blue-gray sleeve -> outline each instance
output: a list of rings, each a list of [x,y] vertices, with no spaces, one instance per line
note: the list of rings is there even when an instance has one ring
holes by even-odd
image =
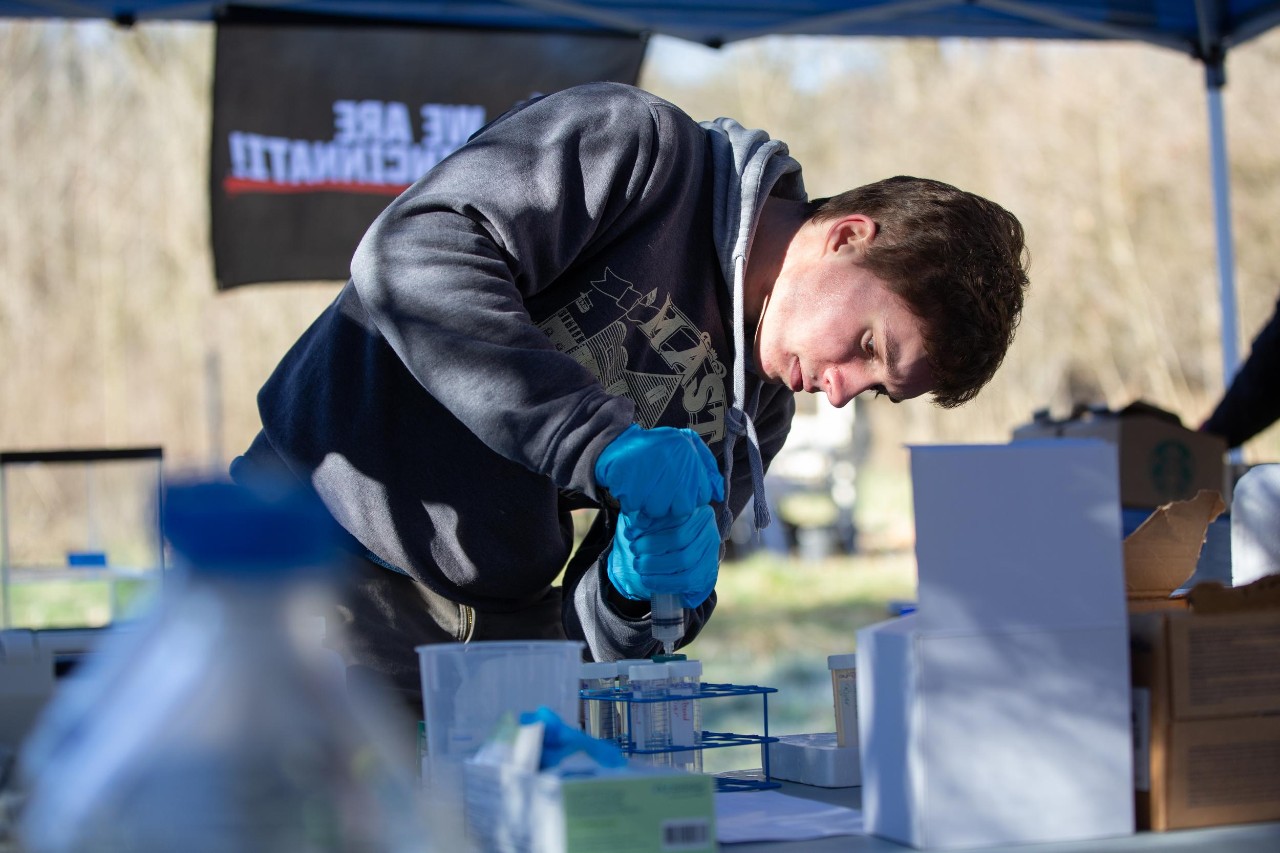
[[[555,347],[532,322],[523,301],[548,286],[640,203],[654,158],[659,128],[649,103],[628,88],[602,84],[578,95],[570,108],[553,94],[491,125],[394,201],[367,232],[353,258],[352,280],[369,317],[419,383],[495,452],[549,477],[560,487],[598,498],[591,470],[598,452],[632,421],[634,406],[628,399],[609,395],[589,370]]]
[[[1201,429],[1225,438],[1229,448],[1238,447],[1280,419],[1280,319],[1280,303],[1278,301],[1275,313],[1254,340],[1250,354],[1236,375],[1216,408]]]

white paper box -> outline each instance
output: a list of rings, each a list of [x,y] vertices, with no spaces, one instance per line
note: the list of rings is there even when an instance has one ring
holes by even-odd
[[[910,448],[919,582],[918,609],[925,628],[988,630],[1020,626],[1038,628],[1126,624],[1122,544],[1123,536],[1115,448],[1099,440],[1053,439],[1000,445],[928,446]]]
[[[955,848],[1086,839],[1129,834],[1133,832],[1132,755],[1125,627],[974,633],[917,630],[915,615],[858,631],[863,803],[867,832],[920,848]]]
[[[487,765],[470,762],[465,766],[466,818],[473,848],[491,853],[595,853],[602,850],[623,853],[711,853],[716,850],[714,778],[667,768],[636,767],[609,769],[594,767],[582,759],[572,768],[567,764],[532,774],[512,765]]]
[[[839,747],[836,732],[781,735],[777,741],[766,744],[769,760],[769,774],[771,778],[793,781],[812,786],[831,788],[853,787],[860,785],[860,766],[858,745]]]
[[[1059,440],[1011,445],[913,448],[912,466],[916,508],[919,612],[858,631],[858,688],[864,812],[868,832],[920,848],[951,848],[1078,840],[1130,834],[1134,828],[1128,656],[1120,514],[1115,452],[1102,442]]]

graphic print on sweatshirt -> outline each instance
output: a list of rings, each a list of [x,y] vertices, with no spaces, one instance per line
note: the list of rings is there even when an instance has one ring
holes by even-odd
[[[537,324],[555,346],[591,371],[610,394],[627,397],[635,403],[640,424],[647,428],[663,424],[689,427],[710,444],[723,440],[727,400],[726,367],[719,359],[708,332],[700,330],[673,304],[669,293],[660,296],[657,288],[644,292],[606,268],[601,279],[590,281],[590,287]]]

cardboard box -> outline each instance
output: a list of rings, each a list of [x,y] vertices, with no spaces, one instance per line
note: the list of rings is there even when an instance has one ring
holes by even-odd
[[[1134,829],[1129,699],[1123,656],[1125,629],[1119,626],[1055,630],[964,633],[916,630],[915,615],[858,632],[859,655],[872,663],[859,668],[859,693],[871,697],[863,714],[863,806],[867,832],[918,848],[945,849],[1092,839],[1131,834]]]
[[[1066,419],[1056,420],[1043,416],[1014,430],[1014,441],[1047,438],[1099,438],[1114,446],[1118,453],[1121,505],[1131,507],[1154,507],[1173,501],[1191,498],[1201,489],[1222,492],[1225,487],[1225,442],[1219,437],[1185,428],[1175,415],[1141,402],[1136,402],[1119,411],[1086,410]]]
[[[718,849],[715,830],[714,779],[708,775],[650,768],[550,770],[531,774],[510,766],[466,765],[466,805],[468,830],[480,849],[522,851],[529,853],[667,853],[713,853]]]
[[[1124,541],[1126,585],[1129,598],[1135,768],[1135,804],[1138,827],[1159,830],[1280,819],[1280,578],[1267,578],[1234,589],[1217,583],[1198,583],[1179,598],[1169,599],[1170,592],[1184,586],[1195,569],[1208,527],[1224,508],[1216,493],[1200,492],[1195,499],[1162,506]]]
[[[858,631],[858,691],[864,814],[868,833],[920,848],[953,848],[1079,840],[1131,834],[1134,826],[1127,630],[1115,451],[1103,442],[1066,440],[1003,445],[911,448],[919,588],[918,612]]]
[[[1129,613],[1159,610],[1186,610],[1186,597],[1172,598],[1173,594],[1184,586],[1196,569],[1209,527],[1226,508],[1217,491],[1200,490],[1192,500],[1174,502],[1160,506],[1125,539],[1123,546],[1126,598]]]
[[[1280,819],[1280,610],[1210,614],[1163,612],[1133,614],[1131,625],[1135,736],[1135,783],[1138,826],[1161,830]]]

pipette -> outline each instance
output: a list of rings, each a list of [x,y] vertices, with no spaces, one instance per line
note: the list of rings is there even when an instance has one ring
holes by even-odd
[[[662,644],[663,654],[669,655],[673,653],[677,641],[684,635],[684,611],[679,594],[667,593],[653,593],[650,598],[651,612],[651,629],[653,638]]]

